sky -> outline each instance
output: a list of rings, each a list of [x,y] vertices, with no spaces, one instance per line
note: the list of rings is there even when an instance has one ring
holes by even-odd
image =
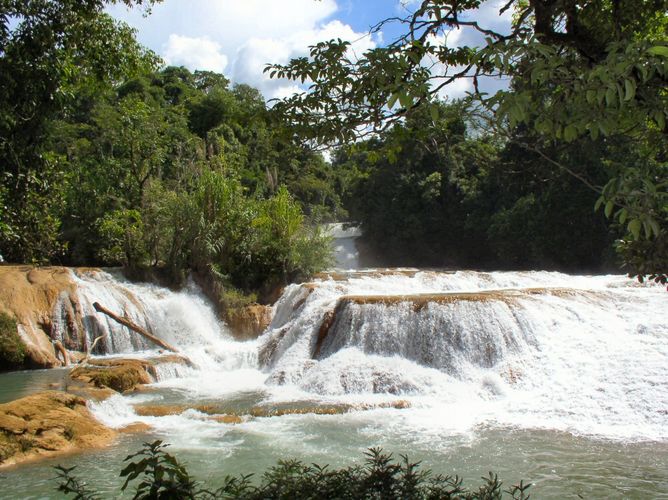
[[[359,53],[391,41],[398,33],[397,29],[390,26],[371,36],[368,29],[382,19],[406,14],[420,2],[416,0],[164,0],[147,15],[140,9],[129,9],[122,5],[111,6],[108,10],[111,15],[136,29],[139,41],[162,57],[166,64],[186,67],[192,70],[209,70],[224,74],[234,83],[245,83],[260,89],[267,99],[284,97],[298,90],[296,83],[285,80],[270,80],[263,70],[267,63],[287,63],[291,58],[307,55],[309,46],[321,41],[337,38],[352,41],[352,51]],[[511,12],[499,17],[498,10],[507,0],[486,0],[476,16],[483,26],[504,31],[508,29]],[[475,45],[482,43],[481,37],[473,32],[462,30],[449,34],[445,43]],[[466,81],[443,90],[442,97],[460,97],[470,88]],[[488,82],[490,89],[503,84]]]

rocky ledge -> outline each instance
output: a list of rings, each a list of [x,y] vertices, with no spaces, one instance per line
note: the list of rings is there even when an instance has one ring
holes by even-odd
[[[67,297],[71,304],[78,304],[76,297],[76,286],[72,278],[72,274],[67,268],[57,267],[36,268],[29,266],[0,266],[0,313],[15,323],[19,339],[24,345],[25,359],[20,361],[29,367],[48,368],[61,365],[51,340],[52,312],[57,301],[62,297]]]
[[[191,365],[189,360],[176,354],[171,354],[153,358],[137,359],[116,358],[112,359],[97,359],[89,360],[86,364],[73,368],[69,375],[68,391],[86,397],[98,400],[105,399],[114,394],[142,390],[144,386],[157,381],[159,377],[158,373],[161,366],[165,367],[169,365],[178,368],[183,368]]]
[[[113,440],[116,433],[96,420],[87,408],[85,399],[75,395],[56,391],[49,391],[39,393],[4,404],[0,404],[0,467],[67,452],[88,448],[105,446]]]

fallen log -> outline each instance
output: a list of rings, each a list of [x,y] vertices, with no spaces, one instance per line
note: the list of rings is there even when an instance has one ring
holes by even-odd
[[[178,350],[169,344],[158,338],[139,326],[135,324],[125,317],[119,316],[104,307],[97,302],[94,302],[93,306],[95,310],[108,316],[117,322],[137,333],[159,346],[174,353],[181,354]]]

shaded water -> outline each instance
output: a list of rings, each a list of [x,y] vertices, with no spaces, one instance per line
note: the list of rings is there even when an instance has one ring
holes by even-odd
[[[57,368],[55,369],[23,371],[4,373],[0,374],[0,404],[31,395],[37,392],[49,390],[61,390],[64,386],[69,370]]]
[[[77,464],[83,476],[105,491],[112,492],[123,457],[146,440],[163,438],[198,478],[218,485],[225,474],[259,472],[286,456],[339,466],[361,461],[363,450],[373,446],[408,455],[439,472],[461,474],[472,483],[492,469],[506,481],[532,480],[536,498],[572,496],[655,498],[668,495],[668,328],[664,319],[666,296],[661,287],[641,286],[621,276],[574,276],[542,272],[510,273],[387,271],[336,273],[311,283],[289,286],[277,304],[272,324],[257,341],[238,343],[229,334],[194,287],[178,294],[155,287],[124,283],[104,273],[82,278],[82,303],[95,301],[98,288],[109,308],[141,319],[147,328],[183,350],[198,365],[194,369],[174,367],[163,370],[153,392],[114,397],[91,408],[105,424],[120,427],[139,420],[152,425],[151,435],[122,436],[114,447],[0,472],[0,496],[24,497],[29,490],[36,498],[50,494],[53,463]],[[240,424],[222,424],[191,408],[178,416],[138,417],[133,406],[137,405],[208,404],[222,412],[246,415]],[[314,408],[339,404],[352,412],[334,415],[297,414],[265,417],[247,415],[256,409]],[[143,356],[153,353],[128,337],[127,342],[107,345],[108,352]],[[18,385],[21,375],[7,374],[0,377],[1,386]],[[34,386],[42,373],[24,375]],[[381,408],[399,402],[408,409]]]

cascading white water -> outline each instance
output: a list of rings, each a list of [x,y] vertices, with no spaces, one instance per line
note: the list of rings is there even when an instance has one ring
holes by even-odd
[[[235,342],[224,324],[219,320],[211,305],[192,282],[183,291],[175,292],[156,285],[131,283],[119,276],[102,271],[87,271],[71,276],[77,287],[76,307],[79,307],[88,346],[98,337],[102,336],[95,350],[96,354],[111,354],[154,355],[157,348],[141,336],[95,310],[93,304],[98,302],[116,314],[127,317],[134,323],[180,349],[185,354],[201,369],[218,370],[229,370],[256,365],[255,350],[239,348],[242,344]],[[62,339],[74,325],[65,325],[68,303],[64,298],[57,303],[54,313],[53,328],[57,338]]]
[[[290,383],[311,394],[356,395],[363,393],[389,393],[409,398],[415,406],[447,403],[452,405],[483,404],[488,412],[483,418],[509,425],[559,429],[621,438],[668,439],[668,327],[658,312],[665,308],[666,294],[659,286],[641,286],[621,276],[590,277],[538,272],[516,273],[466,273],[406,272],[385,274],[381,272],[353,273],[348,279],[294,286],[284,293],[271,328],[261,339],[260,358],[269,370],[271,383]],[[325,315],[329,314],[330,326],[323,328]],[[478,416],[470,424],[481,422]]]
[[[668,328],[658,311],[665,310],[666,294],[660,286],[640,285],[622,276],[574,276],[545,272],[422,272],[414,270],[372,270],[328,277],[305,284],[288,286],[276,306],[272,324],[257,341],[234,342],[194,287],[180,294],[151,286],[119,283],[107,274],[81,284],[81,304],[104,299],[110,308],[122,311],[186,353],[199,367],[193,371],[163,374],[158,386],[190,400],[222,401],[244,399],[261,404],[282,404],[299,401],[354,404],[406,400],[412,409],[401,411],[402,418],[425,430],[444,425],[440,419],[425,419],[424,412],[457,415],[462,430],[481,424],[565,430],[579,434],[636,440],[668,440]],[[119,396],[99,405],[95,410],[106,423],[120,426],[139,419],[130,406],[131,398]],[[205,427],[196,411],[168,420],[150,417],[152,425],[185,426],[194,418]]]
[[[356,246],[356,241],[361,235],[361,231],[356,226],[347,227],[342,223],[334,223],[326,225],[326,232],[332,237],[333,251],[336,269],[359,269],[359,253]]]
[[[163,362],[158,365],[158,381],[147,391],[115,396],[90,406],[94,414],[107,425],[119,428],[138,421],[150,425],[151,438],[163,439],[194,476],[208,484],[227,474],[260,474],[279,459],[294,458],[336,467],[358,462],[364,450],[374,446],[421,461],[436,472],[464,476],[466,484],[493,469],[508,485],[522,478],[532,481],[532,498],[668,497],[668,328],[664,319],[668,295],[661,286],[641,285],[621,276],[575,276],[544,272],[432,272],[409,269],[333,272],[310,283],[288,286],[275,306],[272,323],[258,340],[235,341],[194,285],[179,293],[150,285],[132,284],[110,273],[77,271],[78,292],[63,296],[55,310],[51,330],[76,347],[105,333],[110,339],[96,355],[154,358],[158,350],[91,308],[95,301],[151,330],[190,357],[195,367]],[[86,479],[116,478],[121,458],[139,449],[147,435],[125,435],[111,448],[67,458]],[[7,471],[0,475],[0,486],[7,497],[21,497],[41,480],[40,496],[48,497],[53,490],[52,463],[30,468],[30,475]],[[17,376],[33,377],[33,373],[11,374],[2,384],[14,384]],[[116,484],[104,491],[111,497]]]

